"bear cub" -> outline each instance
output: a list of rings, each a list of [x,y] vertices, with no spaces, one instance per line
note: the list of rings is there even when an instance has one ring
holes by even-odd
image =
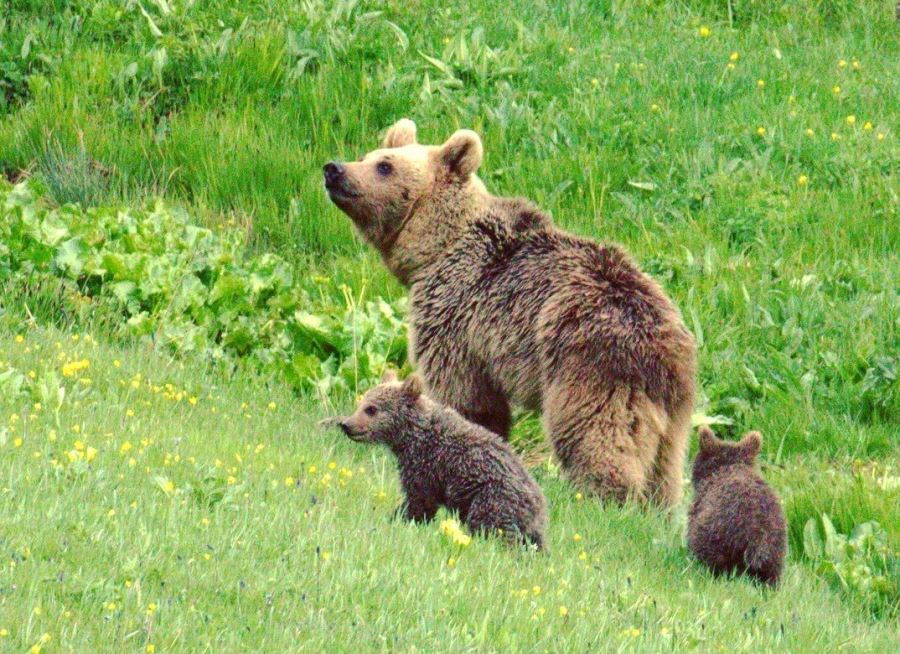
[[[540,488],[510,446],[494,433],[466,420],[453,409],[436,403],[423,394],[423,382],[418,375],[410,375],[401,384],[392,373],[387,373],[380,384],[367,392],[353,415],[333,420],[350,439],[358,442],[386,444],[396,457],[405,500],[398,511],[406,519],[422,522],[432,520],[441,506],[458,513],[461,520],[473,533],[502,532],[504,539],[511,543],[532,545],[543,550],[547,513],[546,501]]]
[[[694,499],[688,515],[688,542],[691,553],[717,573],[744,573],[772,586],[777,584],[782,573],[787,537],[786,521],[777,497],[753,465],[762,443],[760,432],[749,432],[740,442],[734,443],[719,440],[707,426],[699,430],[700,449],[693,465]]]

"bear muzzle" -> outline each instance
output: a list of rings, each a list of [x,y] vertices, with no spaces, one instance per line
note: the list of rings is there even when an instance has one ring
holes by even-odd
[[[363,434],[362,434],[352,426],[349,422],[345,420],[340,420],[337,424],[339,428],[343,431],[346,436],[352,440],[359,442],[364,442]]]
[[[324,184],[332,199],[339,198],[351,197],[355,195],[348,182],[346,167],[339,162],[332,161],[325,164],[323,168]]]

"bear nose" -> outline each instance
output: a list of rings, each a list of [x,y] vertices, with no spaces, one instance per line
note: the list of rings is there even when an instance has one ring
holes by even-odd
[[[326,185],[330,186],[341,181],[345,174],[345,168],[341,163],[332,161],[325,164],[323,168],[323,172]]]

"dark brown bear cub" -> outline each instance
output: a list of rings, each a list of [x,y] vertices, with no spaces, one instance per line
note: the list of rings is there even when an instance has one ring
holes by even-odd
[[[777,584],[781,575],[786,548],[786,522],[776,494],[764,481],[754,464],[762,442],[760,432],[749,432],[738,444],[719,440],[708,427],[701,427],[699,434],[700,449],[693,465],[694,499],[689,512],[688,541],[691,552],[716,573],[744,573],[773,586]]]
[[[405,500],[399,511],[405,518],[419,522],[431,520],[442,505],[455,512],[473,533],[502,531],[503,536],[510,542],[533,544],[542,550],[547,517],[546,502],[541,490],[510,446],[494,433],[464,419],[454,410],[436,403],[422,394],[423,384],[420,377],[412,375],[400,384],[393,375],[386,375],[381,384],[367,392],[352,416],[336,419],[336,423],[353,441],[386,444],[396,456]]]

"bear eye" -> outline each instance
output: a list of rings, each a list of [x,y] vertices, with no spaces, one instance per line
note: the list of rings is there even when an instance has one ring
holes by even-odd
[[[369,416],[373,416],[377,413],[377,409],[374,405],[369,405],[364,408],[364,413]]]
[[[383,176],[389,176],[393,171],[393,167],[391,163],[387,161],[382,161],[378,163],[376,168],[378,173]]]

